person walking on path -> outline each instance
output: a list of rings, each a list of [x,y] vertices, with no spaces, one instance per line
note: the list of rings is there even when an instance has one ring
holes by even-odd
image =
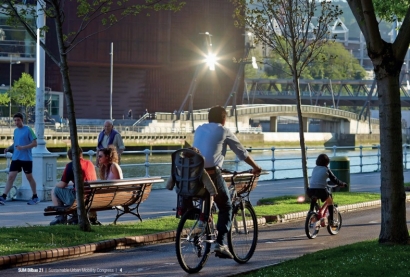
[[[72,158],[72,149],[68,148],[67,155],[70,161],[66,166],[62,175],[60,182],[55,185],[51,192],[51,196],[52,200],[54,206],[71,206],[74,202],[76,198],[76,193],[74,181],[74,172]],[[80,146],[79,151],[80,159],[80,163],[82,171],[84,181],[93,181],[97,179],[95,168],[93,163],[89,160],[83,159],[83,152]],[[63,215],[58,215],[54,220],[50,222],[50,225],[63,224],[67,224],[67,216]],[[70,223],[74,223],[78,221],[76,213],[74,214]],[[71,181],[74,184],[73,187],[67,187]]]
[[[32,172],[33,163],[32,160],[32,148],[37,146],[37,138],[33,130],[29,127],[23,124],[23,116],[21,113],[17,113],[12,117],[17,128],[14,131],[13,145],[5,149],[3,153],[12,152],[12,159],[9,170],[8,178],[2,196],[0,196],[0,204],[3,206],[8,194],[12,187],[18,173],[23,170],[31,188],[33,194],[32,198],[28,201],[28,205],[36,205],[40,200],[37,195],[36,187],[36,183],[33,177]]]
[[[100,149],[106,148],[110,145],[114,145],[116,147],[118,155],[118,163],[120,163],[121,155],[125,148],[121,135],[115,130],[114,131],[113,122],[110,120],[106,120],[104,124],[104,130],[100,133],[98,137],[97,151],[98,153]],[[98,156],[97,154],[96,160],[96,164],[97,168],[99,165],[99,161]]]
[[[218,234],[216,241],[215,251],[224,256],[232,259],[233,257],[228,248],[224,243],[224,240],[231,227],[232,207],[229,191],[221,172],[220,168],[222,167],[227,149],[227,145],[237,155],[239,159],[244,161],[253,168],[251,173],[259,174],[261,169],[252,158],[237,138],[225,125],[227,114],[225,109],[220,106],[214,106],[209,110],[208,117],[208,123],[199,126],[195,132],[193,146],[199,149],[205,160],[205,168],[217,188],[217,194],[214,198],[214,201],[217,205],[219,210],[217,226]]]

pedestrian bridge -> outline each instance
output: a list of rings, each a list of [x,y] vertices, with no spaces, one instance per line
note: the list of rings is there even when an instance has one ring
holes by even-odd
[[[366,119],[362,118],[357,114],[343,110],[319,106],[303,105],[301,107],[303,119],[303,127],[305,132],[309,132],[309,119],[320,119],[320,132],[330,132],[346,134],[360,134],[379,133],[379,119]],[[256,104],[251,105],[239,105],[236,107],[237,113],[237,117],[235,120],[234,112],[231,106],[226,107],[228,114],[228,119],[227,126],[230,127],[237,120],[240,132],[240,126],[249,126],[250,119],[270,119],[270,132],[277,132],[278,117],[283,116],[297,116],[297,105]],[[156,118],[158,122],[165,121],[171,121],[175,124],[191,124],[195,127],[208,121],[208,109],[193,110],[193,116],[188,113],[181,114],[178,121],[176,114],[166,113],[156,113]]]
[[[301,79],[299,83],[301,92],[300,93],[301,103],[305,105],[332,106],[337,108],[341,106],[355,106],[362,107],[368,105],[373,107],[378,106],[378,100],[376,80],[331,80],[327,79],[319,80],[311,80]],[[252,104],[256,103],[273,104],[294,104],[296,99],[295,88],[292,80],[286,79],[245,79],[245,85],[246,89],[243,95],[242,103]],[[410,107],[410,84],[407,78],[401,77],[400,91],[401,107]]]

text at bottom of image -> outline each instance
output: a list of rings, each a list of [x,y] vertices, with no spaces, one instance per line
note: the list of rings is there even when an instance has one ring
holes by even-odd
[[[23,273],[75,273],[109,273],[122,272],[122,268],[54,268],[40,267],[38,268],[18,268],[17,271]]]

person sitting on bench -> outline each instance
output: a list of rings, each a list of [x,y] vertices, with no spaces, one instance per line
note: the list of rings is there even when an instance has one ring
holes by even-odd
[[[68,163],[65,168],[63,174],[59,183],[52,189],[51,194],[52,201],[54,206],[71,206],[74,202],[76,198],[76,193],[74,181],[74,172],[72,158],[72,150],[70,147],[67,152],[67,156],[72,161]],[[83,157],[83,152],[80,146],[79,149],[80,153],[80,163],[83,173],[83,181],[92,181],[97,180],[97,177],[94,165],[90,160],[85,160]],[[67,224],[67,215],[58,215],[54,220],[50,222],[50,225],[63,224]],[[72,221],[76,222],[78,220],[76,215],[72,215]],[[74,184],[72,188],[68,186],[71,181]]]

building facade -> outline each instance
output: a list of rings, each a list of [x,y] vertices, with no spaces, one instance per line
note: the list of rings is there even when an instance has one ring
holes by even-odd
[[[233,7],[229,0],[189,0],[180,12],[152,12],[149,17],[142,15],[128,17],[107,30],[102,31],[105,27],[97,22],[90,25],[82,35],[83,38],[95,32],[99,32],[80,43],[68,54],[69,68],[77,118],[109,118],[111,106],[111,55],[111,42],[113,46],[112,113],[114,119],[127,118],[128,111],[132,109],[134,118],[141,116],[146,109],[150,112],[171,112],[179,109],[189,89],[197,66],[204,72],[197,80],[197,88],[193,97],[194,109],[205,108],[218,104],[223,106],[230,93],[238,70],[238,64],[233,62],[233,58],[239,59],[244,53],[244,31],[235,27],[232,16]],[[46,85],[54,91],[63,90],[59,68],[47,57],[46,64]],[[213,50],[218,57],[218,63],[215,71],[208,71],[204,62],[205,46],[205,31],[212,35]],[[65,33],[76,28],[80,22],[75,12],[76,8],[75,2],[68,2],[65,27]],[[51,30],[47,36],[47,45],[56,50],[54,34]],[[188,103],[183,109],[188,109]],[[50,21],[46,25],[51,26]]]

